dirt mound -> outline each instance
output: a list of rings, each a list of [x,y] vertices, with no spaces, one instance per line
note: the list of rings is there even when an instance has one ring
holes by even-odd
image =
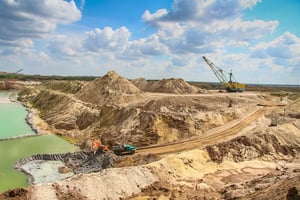
[[[283,199],[292,200],[300,200],[300,193],[299,195],[300,188],[300,175],[299,160],[298,158],[295,160],[290,160],[283,165],[277,165],[274,170],[271,170],[263,175],[261,170],[260,175],[253,179],[241,178],[239,173],[239,177],[243,182],[230,184],[226,185],[220,192],[224,195],[224,199],[270,199],[279,200]],[[248,173],[251,172],[251,168],[243,168],[242,170]],[[255,170],[259,171],[258,169]]]
[[[56,198],[60,200],[64,199],[73,200],[87,200],[87,197],[81,194],[80,188],[76,188],[76,187],[71,188],[67,186],[66,188],[68,188],[65,190],[61,189],[59,185],[54,183],[52,185],[55,191],[56,197]]]
[[[145,167],[128,167],[126,168],[114,168],[104,170],[96,173],[82,174],[77,175],[71,178],[62,180],[52,184],[39,184],[32,186],[32,190],[31,197],[32,200],[49,199],[57,200],[64,199],[78,199],[82,200],[85,199],[89,200],[96,199],[126,199],[130,196],[139,193],[142,189],[158,180],[151,172],[150,170]]]
[[[149,86],[149,82],[144,78],[137,78],[130,81],[135,85],[135,86],[141,90],[146,91],[147,91],[147,87]]]
[[[169,79],[163,79],[159,81],[149,81],[149,82],[142,78],[140,78],[132,80],[132,83],[142,90],[145,91],[150,92],[165,93],[184,94],[188,94],[205,93],[206,91],[195,86],[193,86],[188,83],[182,79],[177,79],[173,78]]]
[[[0,197],[1,200],[3,199],[4,200],[4,199],[19,200],[28,199],[29,190],[25,188],[18,188],[10,190],[9,190],[1,194]]]
[[[287,180],[282,181],[274,186],[270,186],[270,188],[266,189],[263,191],[250,195],[244,199],[248,198],[257,199],[268,199],[269,197],[270,196],[265,194],[276,194],[278,200],[279,199],[283,199],[286,197],[287,200],[300,200],[300,186],[299,188],[300,182],[300,176],[296,177],[294,177],[290,179],[285,179]]]
[[[203,190],[202,188],[198,187],[193,188],[193,187],[183,185],[177,186],[172,186],[167,182],[160,182],[158,181],[143,189],[142,188],[142,192],[137,195],[132,196],[129,200],[151,199],[176,199],[193,200],[197,200],[216,199],[220,199],[220,195],[216,192],[208,190],[209,189]]]
[[[138,88],[127,79],[120,76],[114,71],[109,71],[104,77],[98,78],[84,86],[80,91],[75,94],[79,99],[83,101],[92,103],[96,104],[113,103],[111,102],[117,103],[121,103],[129,101],[133,95],[137,95],[142,91]]]
[[[281,155],[288,156],[295,156],[296,149],[291,146],[286,146],[282,145],[274,135],[260,134],[262,135],[256,135],[253,137],[241,136],[230,141],[206,147],[206,149],[212,161],[220,163],[222,162],[224,158],[230,159],[236,162],[242,162],[240,161],[250,160],[264,156],[269,155],[275,158]]]

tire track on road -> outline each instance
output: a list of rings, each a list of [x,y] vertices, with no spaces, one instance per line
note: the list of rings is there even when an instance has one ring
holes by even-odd
[[[150,154],[148,153],[159,155],[180,152],[197,148],[203,148],[209,145],[215,144],[221,141],[224,141],[225,138],[229,139],[230,138],[234,138],[238,133],[249,125],[254,121],[268,112],[268,111],[274,107],[262,107],[257,110],[251,114],[243,118],[236,123],[224,129],[217,128],[211,130],[196,138],[191,139],[170,144],[166,144],[157,146],[145,147],[137,150],[137,153],[142,154]]]

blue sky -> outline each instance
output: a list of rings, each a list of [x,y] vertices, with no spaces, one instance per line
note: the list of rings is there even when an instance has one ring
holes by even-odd
[[[300,12],[300,0],[163,0],[70,0],[66,1],[60,0],[0,0],[0,71],[13,72],[23,67],[25,74],[60,75],[85,75],[102,76],[110,70],[114,70],[122,76],[130,79],[141,77],[148,79],[177,78],[182,78],[189,81],[218,81],[203,60],[201,56],[205,56],[228,73],[231,69],[239,82],[251,83],[300,84],[300,30],[299,26]]]

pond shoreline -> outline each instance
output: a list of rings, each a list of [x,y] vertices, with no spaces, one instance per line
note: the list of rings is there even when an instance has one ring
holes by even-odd
[[[29,126],[34,133],[25,133],[21,135],[3,138],[0,138],[0,141],[10,140],[14,139],[18,139],[22,138],[31,137],[42,135],[42,132],[40,128],[37,124],[37,120],[34,119],[38,117],[38,116],[35,110],[25,103],[18,100],[17,101],[18,91],[14,91],[8,96],[7,101],[7,103],[14,103],[22,105],[25,109],[27,113],[25,119],[25,121]],[[8,92],[10,92],[9,90]]]
[[[71,153],[59,153],[55,154],[36,154],[28,157],[24,157],[17,161],[15,164],[14,168],[22,172],[28,176],[28,184],[30,185],[35,184],[36,180],[36,177],[38,177],[37,173],[32,170],[32,168],[37,167],[35,166],[39,164],[42,162],[47,164],[49,165],[51,169],[51,161],[58,161],[62,163],[62,165],[65,165],[64,161],[66,156],[70,154]],[[61,174],[61,176],[59,176],[59,173],[57,173],[57,180],[60,180],[64,178],[64,174]],[[38,182],[46,182],[47,178],[44,179],[46,180],[41,180]],[[28,165],[27,167],[24,166]],[[48,173],[44,173],[47,174],[48,176]],[[32,166],[28,166],[29,165],[31,165]],[[58,172],[58,168],[57,171]]]
[[[55,161],[57,160],[52,161],[44,160],[35,160],[27,163],[21,166],[19,170],[28,175],[28,181],[29,185],[33,185],[43,183],[49,183],[68,178],[74,175],[73,171],[72,170],[62,173],[59,170],[60,167],[65,168],[65,163],[61,161]]]
[[[39,136],[42,134],[33,133],[35,134],[26,134],[18,136],[8,137],[4,138],[0,138],[0,141],[12,140],[16,139],[20,139],[24,138],[33,137]]]
[[[51,154],[35,154],[29,157],[24,157],[15,163],[15,169],[22,172],[28,176],[28,184],[31,185],[39,183],[50,182],[47,177],[50,169],[56,168],[58,164],[53,162],[55,161],[60,162],[62,166],[66,165],[63,158],[72,153],[55,153]],[[48,135],[52,134],[57,136],[57,134],[51,132],[48,128],[46,122],[39,117],[38,110],[34,109],[29,103],[23,102],[16,100],[17,103],[21,103],[25,108],[28,113],[25,119],[26,122],[36,134],[24,135],[16,138],[22,138],[35,136]],[[51,181],[55,181],[67,178],[75,174],[66,176],[66,174],[60,173],[58,167],[57,169],[57,173],[54,174],[56,178]],[[41,174],[35,169],[36,165],[42,166],[46,166],[47,169],[44,174],[45,174],[44,178],[39,177]],[[41,168],[40,170],[46,170]]]
[[[0,185],[1,185],[0,189],[4,191],[10,188],[19,187],[18,184],[22,184],[25,182],[17,182],[23,180],[22,176],[26,175],[26,181],[28,186],[41,181],[49,181],[49,179],[58,178],[58,180],[65,178],[65,174],[59,174],[57,167],[65,165],[65,163],[60,159],[52,159],[55,161],[49,161],[48,159],[36,160],[29,163],[24,161],[23,165],[16,166],[20,160],[25,159],[29,156],[45,154],[45,155],[56,154],[61,151],[61,154],[67,154],[78,150],[78,146],[73,144],[70,146],[71,143],[58,135],[52,132],[48,124],[40,118],[38,110],[32,107],[32,106],[29,102],[25,102],[18,100],[18,91],[3,91],[4,95],[1,103],[8,103],[14,105],[20,104],[26,112],[23,118],[24,122],[28,125],[29,130],[24,131],[21,135],[13,136],[9,136],[4,138],[0,138],[0,142],[4,142],[1,150],[1,157],[5,159],[14,159],[15,156],[19,158],[10,163],[9,166],[1,168],[7,175],[1,177]],[[54,138],[50,135],[57,136],[60,138],[56,143],[53,143]],[[11,182],[6,185],[5,180],[9,179],[14,179],[15,183]],[[14,171],[21,171],[23,175],[21,176],[16,175]],[[14,154],[10,153],[11,146],[17,152]],[[20,147],[13,145],[5,146],[8,144],[16,144],[21,142]],[[48,136],[52,139],[48,140],[43,139],[43,137],[48,137]],[[29,141],[40,141],[37,143],[32,143]],[[61,146],[61,144],[66,142],[70,143]],[[43,140],[44,146],[39,143]],[[55,174],[55,177],[49,174],[51,170],[51,174]],[[10,152],[5,153],[4,149]],[[62,149],[71,149],[66,151]],[[20,153],[23,156],[18,157]],[[52,147],[48,146],[52,143]],[[8,173],[4,171],[8,169]],[[5,113],[2,113],[5,117]],[[31,144],[33,149],[31,150]],[[37,148],[38,150],[32,150]],[[13,178],[17,176],[17,179]],[[49,149],[54,149],[50,151]]]
[[[31,134],[32,136],[45,135],[50,134],[54,134],[56,133],[52,133],[50,129],[49,131],[48,125],[46,122],[39,117],[38,110],[32,107],[28,102],[24,102],[17,99],[17,97],[13,98],[11,95],[10,98],[11,102],[15,102],[21,104],[25,109],[27,113],[26,117],[25,118],[26,123],[30,126],[33,132],[35,132],[35,134]],[[24,137],[29,137],[31,136],[24,135]],[[21,136],[17,138],[22,138]],[[13,137],[12,139],[14,139]]]

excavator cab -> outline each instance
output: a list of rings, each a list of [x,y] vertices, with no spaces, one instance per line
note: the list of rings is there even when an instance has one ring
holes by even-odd
[[[91,144],[91,151],[95,152],[93,153],[96,154],[96,152],[102,152],[102,153],[107,151],[109,150],[109,146],[107,145],[105,145],[101,144],[100,140],[93,140]]]
[[[125,151],[132,154],[135,153],[136,147],[128,144],[124,145],[125,147]]]

